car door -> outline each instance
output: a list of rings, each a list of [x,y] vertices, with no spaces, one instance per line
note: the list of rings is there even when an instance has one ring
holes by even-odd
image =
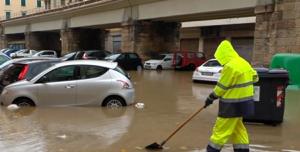
[[[166,56],[163,60],[163,64],[162,62],[163,69],[168,69],[172,68],[172,64],[173,64],[172,58],[167,56],[167,58]]]
[[[128,64],[130,65],[130,69],[134,70],[137,69],[137,66],[141,65],[140,61],[141,63],[140,59],[137,54],[133,53],[129,53],[131,54],[128,54]]]
[[[75,77],[78,70],[78,67],[74,65],[69,65],[71,66],[67,66],[59,67],[49,72],[40,78],[36,83],[38,86],[38,100],[39,104],[44,105],[72,105],[76,104],[76,94],[77,84],[76,77]]]
[[[85,65],[81,65],[80,68],[80,77],[77,82],[77,98],[78,104],[83,105],[101,105],[104,98],[108,96],[108,93],[111,86],[111,82],[110,75],[107,73],[108,69],[103,67],[97,66]]]

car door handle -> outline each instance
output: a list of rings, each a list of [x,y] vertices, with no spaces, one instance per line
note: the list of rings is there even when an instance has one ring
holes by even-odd
[[[66,85],[65,88],[69,89],[74,88],[75,88],[76,85]]]

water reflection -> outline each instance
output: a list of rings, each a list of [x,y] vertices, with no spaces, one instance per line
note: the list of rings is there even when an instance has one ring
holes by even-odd
[[[0,145],[0,149],[7,151],[13,151],[15,152],[28,150],[37,152],[46,151],[59,151],[71,149],[76,149],[76,151],[83,151],[87,149],[104,149],[110,146],[122,138],[123,134],[127,132],[132,120],[135,111],[131,108],[121,108],[117,109],[97,108],[77,107],[63,108],[45,108],[30,109],[20,109],[15,112],[8,111],[2,107],[1,112]]]

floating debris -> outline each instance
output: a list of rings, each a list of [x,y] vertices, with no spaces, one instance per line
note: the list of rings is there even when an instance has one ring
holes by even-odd
[[[57,136],[57,138],[64,139],[66,139],[68,137],[64,134],[62,135]]]
[[[140,109],[144,108],[145,104],[144,106],[144,103],[136,103],[135,106],[136,108]]]
[[[11,111],[15,111],[21,108],[17,105],[15,104],[11,104],[7,106],[7,109]]]
[[[189,149],[185,146],[181,146],[180,149],[182,150],[186,150]]]
[[[138,150],[143,150],[145,148],[138,146],[134,148]]]

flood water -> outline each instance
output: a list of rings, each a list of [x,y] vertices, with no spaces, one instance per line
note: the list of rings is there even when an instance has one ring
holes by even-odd
[[[193,83],[191,80],[192,72],[174,71],[164,71],[160,72],[152,71],[130,72],[136,91],[136,102],[144,103],[145,107],[141,109],[136,108],[134,105],[118,109],[110,109],[98,107],[47,107],[23,108],[16,111],[8,111],[5,106],[0,108],[0,151],[3,152],[107,152],[145,152],[144,147],[154,142],[160,143],[183,121],[202,106],[205,99],[212,89],[214,84]],[[276,126],[269,126],[262,124],[246,124],[251,140],[251,151],[257,152],[272,151],[300,151],[300,102],[299,100],[300,94],[296,91],[287,92],[284,122],[280,125]],[[170,152],[203,152],[208,141],[213,124],[217,115],[218,104],[215,104],[203,111],[174,136],[167,142],[163,151]],[[224,152],[233,151],[229,145],[224,147]]]

